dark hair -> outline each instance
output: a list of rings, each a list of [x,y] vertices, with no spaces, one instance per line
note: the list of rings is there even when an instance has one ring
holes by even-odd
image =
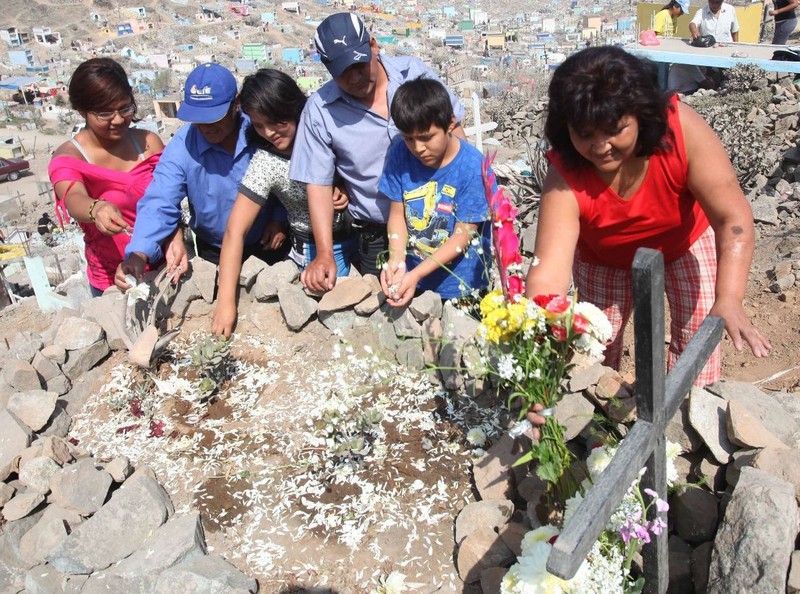
[[[259,114],[274,123],[291,121],[298,123],[307,98],[294,80],[284,72],[268,68],[262,68],[244,78],[239,97],[239,103],[243,112],[249,115],[254,112]],[[249,142],[262,146],[270,146],[251,126],[246,132],[246,137]]]
[[[443,84],[437,80],[429,78],[418,77],[403,84],[396,90],[391,106],[391,116],[395,124],[400,131],[407,134],[422,131],[426,131],[433,125],[447,131],[451,123],[454,114],[449,94]]]
[[[136,101],[126,73],[120,64],[111,58],[92,58],[81,63],[76,69],[71,77],[68,90],[71,107],[75,110],[82,113],[93,111],[100,111],[117,103],[122,100],[128,100],[137,108]]]
[[[637,156],[650,156],[658,149],[667,149],[669,145],[667,138],[667,110],[670,93],[659,89],[656,67],[652,62],[635,57],[624,50],[613,46],[590,47],[568,57],[555,71],[548,88],[549,104],[544,131],[553,148],[569,166],[578,167],[586,163],[574,147],[570,138],[568,125],[574,129],[614,131],[622,117],[629,115],[636,117],[639,125]]]
[[[681,11],[681,15],[685,14],[684,13],[683,9],[680,5],[676,0],[670,0],[670,2],[657,12],[660,12],[664,10],[668,10],[675,7],[679,8]]]

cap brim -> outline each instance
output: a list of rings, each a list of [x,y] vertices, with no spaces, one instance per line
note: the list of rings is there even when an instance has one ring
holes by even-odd
[[[349,67],[355,64],[361,64],[368,63],[372,58],[370,42],[369,40],[357,47],[349,49],[340,56],[329,62],[325,63],[327,69],[333,78],[337,78],[341,76],[344,71]],[[364,55],[364,59],[353,59],[358,54]]]
[[[203,107],[191,106],[183,101],[177,112],[177,117],[181,120],[188,123],[209,124],[217,122],[224,118],[230,107],[231,102],[216,106]]]

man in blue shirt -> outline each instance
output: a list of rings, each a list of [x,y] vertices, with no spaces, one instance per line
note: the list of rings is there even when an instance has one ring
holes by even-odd
[[[178,277],[187,270],[186,252],[180,232],[173,235],[181,220],[180,204],[184,196],[188,198],[191,217],[190,226],[195,234],[199,257],[217,263],[228,216],[237,195],[239,185],[255,151],[255,144],[248,144],[247,137],[250,124],[248,117],[238,110],[236,80],[231,72],[219,64],[207,63],[199,66],[189,74],[185,86],[184,99],[177,114],[180,119],[191,124],[181,128],[168,144],[154,173],[153,181],[137,206],[137,216],[131,240],[126,249],[126,258],[118,268],[115,281],[123,291],[129,287],[125,275],[132,275],[139,281],[147,264],[155,263],[166,256],[168,268],[177,272]],[[246,237],[244,259],[254,254],[266,261],[276,261],[282,257],[288,244],[285,232],[285,212],[272,197]],[[162,251],[162,244],[169,246]]]
[[[404,82],[419,77],[438,78],[431,70],[416,57],[380,57],[377,45],[358,16],[350,13],[338,13],[328,17],[319,25],[315,37],[315,44],[323,62],[333,78],[308,100],[299,123],[290,166],[290,178],[306,183],[313,232],[318,254],[301,275],[303,283],[313,291],[331,290],[336,282],[336,265],[334,261],[331,232],[334,208],[332,183],[336,172],[344,179],[349,197],[349,210],[355,220],[354,225],[360,232],[359,250],[361,259],[359,267],[362,273],[380,275],[376,258],[387,250],[386,224],[389,211],[389,200],[378,196],[378,186],[389,146],[399,133],[388,112],[396,89]],[[457,123],[453,133],[465,137],[460,123],[465,111],[457,98],[450,92]]]

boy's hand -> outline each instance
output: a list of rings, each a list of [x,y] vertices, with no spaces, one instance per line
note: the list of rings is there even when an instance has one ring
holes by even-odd
[[[394,307],[401,307],[409,303],[414,298],[419,279],[412,271],[402,275],[396,283],[388,287],[389,292],[386,296],[390,305]],[[403,267],[400,271],[404,271]]]
[[[318,253],[317,255],[301,274],[300,280],[303,285],[309,289],[316,292],[325,292],[333,289],[336,283],[337,273],[338,269],[333,255],[325,255]]]
[[[285,223],[278,221],[269,221],[266,225],[260,241],[262,247],[268,250],[275,250],[281,247],[281,245],[287,240],[287,227]]]
[[[396,262],[387,262],[385,266],[382,268],[380,277],[382,289],[387,298],[392,294],[396,293],[400,283],[406,271],[405,266],[405,262],[401,260]]]
[[[234,326],[237,320],[237,308],[235,303],[230,304],[223,302],[219,302],[216,308],[212,322],[212,333],[216,336],[223,335],[226,339],[230,337]]]

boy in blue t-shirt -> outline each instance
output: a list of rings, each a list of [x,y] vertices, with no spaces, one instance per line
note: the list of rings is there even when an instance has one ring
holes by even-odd
[[[452,135],[455,119],[447,91],[441,83],[432,79],[418,78],[400,85],[391,104],[391,117],[401,134],[402,142],[397,141],[390,148],[378,191],[392,201],[387,228],[389,240],[389,258],[381,273],[381,286],[389,304],[400,307],[411,301],[416,291],[433,290],[446,299],[469,295],[473,290],[487,288],[489,280],[491,229],[490,216],[482,179],[482,154],[464,140]]]

